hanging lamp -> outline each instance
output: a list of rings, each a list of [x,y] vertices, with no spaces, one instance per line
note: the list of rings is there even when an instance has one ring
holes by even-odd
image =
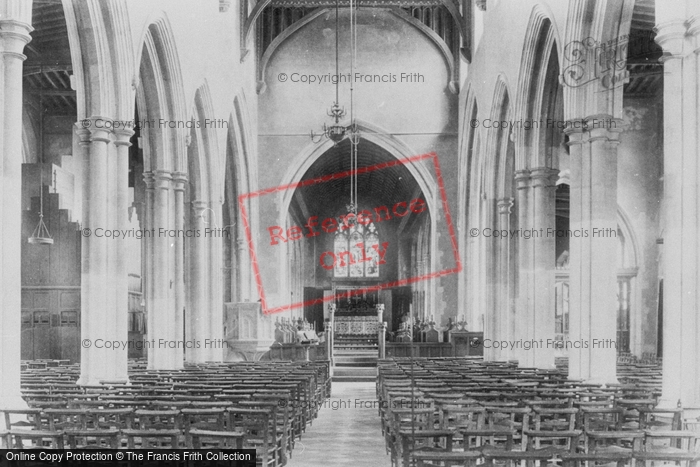
[[[54,242],[43,220],[43,168],[44,163],[43,155],[39,165],[40,177],[40,199],[39,222],[32,234],[28,239],[28,243],[32,244],[47,245],[53,244]],[[43,148],[44,125],[43,124],[44,118],[43,110],[39,120],[41,140],[41,147]],[[40,96],[40,108],[44,109],[43,100],[43,96]]]
[[[54,241],[50,234],[48,229],[43,220],[43,163],[40,167],[40,199],[39,222],[32,234],[28,239],[28,243],[32,244],[49,245],[53,244]]]
[[[351,124],[347,127],[340,124],[340,120],[345,117],[346,111],[344,107],[341,107],[339,99],[339,86],[340,82],[339,65],[339,0],[336,0],[335,10],[335,79],[335,101],[327,112],[328,116],[333,118],[334,122],[328,127],[324,122],[322,134],[317,134],[312,130],[310,134],[312,142],[317,143],[321,141],[324,137],[331,140],[335,146],[346,137],[350,137],[352,141],[357,141],[355,124],[351,117]],[[351,31],[354,26],[352,14],[353,3],[351,0]],[[350,79],[352,96],[352,86],[353,76],[351,71]],[[351,33],[354,38],[354,31]],[[356,43],[351,46],[355,47]]]

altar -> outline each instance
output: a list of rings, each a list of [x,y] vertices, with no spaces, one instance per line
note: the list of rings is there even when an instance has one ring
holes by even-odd
[[[344,316],[340,314],[336,315],[334,325],[334,331],[336,334],[349,335],[376,335],[379,329],[379,325],[376,310],[373,315],[348,315]]]
[[[379,328],[377,313],[378,296],[376,291],[369,292],[365,292],[355,295],[350,295],[352,288],[347,288],[348,296],[340,296],[336,302],[336,309],[334,321],[334,333],[340,335],[369,335],[376,336]],[[341,289],[337,291],[342,293]]]

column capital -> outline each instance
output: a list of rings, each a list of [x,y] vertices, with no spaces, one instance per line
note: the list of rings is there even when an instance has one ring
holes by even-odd
[[[589,135],[588,142],[602,141],[616,144],[619,143],[619,136],[623,129],[623,119],[615,118],[609,115],[595,115],[586,118],[586,121],[588,128]]]
[[[84,145],[89,144],[90,142],[90,138],[91,134],[89,130],[83,128],[77,124],[76,125],[76,129],[75,131],[79,138],[80,139],[79,144]]]
[[[526,169],[521,170],[517,170],[514,177],[517,185],[518,190],[529,188],[531,180],[531,172]]]
[[[170,183],[172,180],[172,172],[165,170],[156,170],[154,176],[155,184],[155,188],[162,189],[170,189]]]
[[[514,198],[513,198],[507,197],[509,198],[502,198],[497,201],[497,203],[499,214],[507,214],[507,215],[511,214],[511,210],[514,205]]]
[[[0,21],[0,39],[2,42],[2,48],[0,48],[0,54],[5,55],[13,56],[21,60],[28,58],[23,53],[24,48],[32,39],[30,34],[34,29],[28,23],[14,19],[4,19]]]
[[[172,173],[172,179],[174,186],[175,191],[185,191],[185,183],[188,181],[187,174],[184,172],[177,171]]]
[[[125,146],[127,147],[131,146],[130,138],[134,135],[134,131],[130,129],[126,128],[113,129],[115,137],[115,146]]]
[[[77,129],[76,132],[80,138],[82,144],[87,144],[93,142],[103,142],[107,143],[111,142],[110,134],[113,132],[113,122],[111,118],[96,116],[95,116],[81,120],[75,124]]]
[[[154,184],[155,180],[154,175],[152,172],[144,172],[143,174],[143,178],[146,185],[146,189],[148,190],[152,190],[154,188]]]
[[[205,210],[209,209],[209,203],[206,201],[199,200],[195,200],[190,202],[193,210],[195,214],[195,216],[200,216]]]
[[[587,126],[586,119],[580,119],[570,119],[565,122],[564,132],[569,138],[568,145],[581,144],[584,138],[583,135],[587,130]]]
[[[537,187],[547,187],[551,188],[554,187],[558,178],[559,171],[548,167],[539,167],[532,169],[531,174],[532,182],[532,186]]]

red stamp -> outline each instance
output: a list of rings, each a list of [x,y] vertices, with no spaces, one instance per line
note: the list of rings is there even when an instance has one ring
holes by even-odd
[[[307,179],[294,183],[244,194],[238,197],[241,219],[244,226],[253,270],[264,314],[273,314],[318,303],[319,299],[305,301],[292,299],[287,303],[269,303],[265,281],[274,281],[277,276],[274,269],[281,266],[268,258],[289,255],[290,248],[305,253],[305,267],[326,281],[344,281],[356,284],[351,290],[324,296],[322,302],[329,302],[341,298],[426,281],[461,271],[462,267],[452,220],[449,209],[442,174],[436,153],[429,153]],[[316,212],[303,202],[293,217],[290,213],[284,225],[264,225],[253,233],[246,205],[248,200],[278,195],[284,192],[323,187],[329,190],[348,183],[351,178],[357,183],[358,177],[364,177],[424,161],[432,163],[439,200],[435,200],[434,206],[441,204],[445,225],[442,230],[447,232],[455,266],[401,278],[382,268],[397,270],[400,255],[397,229],[404,229],[406,225],[428,225],[436,220],[437,212],[429,213],[429,204],[422,192],[396,200],[392,203],[371,205],[360,200],[357,207],[346,209],[327,207],[338,200],[329,198],[327,204],[320,204],[325,212]],[[253,239],[256,234],[258,239],[258,250]],[[262,248],[264,260],[259,260]]]

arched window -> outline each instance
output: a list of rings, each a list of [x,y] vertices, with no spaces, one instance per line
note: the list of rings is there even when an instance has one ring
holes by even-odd
[[[373,222],[366,225],[356,223],[346,230],[342,230],[343,222],[339,221],[339,227],[334,238],[334,253],[336,258],[334,270],[334,277],[373,278],[379,278],[379,234]]]

